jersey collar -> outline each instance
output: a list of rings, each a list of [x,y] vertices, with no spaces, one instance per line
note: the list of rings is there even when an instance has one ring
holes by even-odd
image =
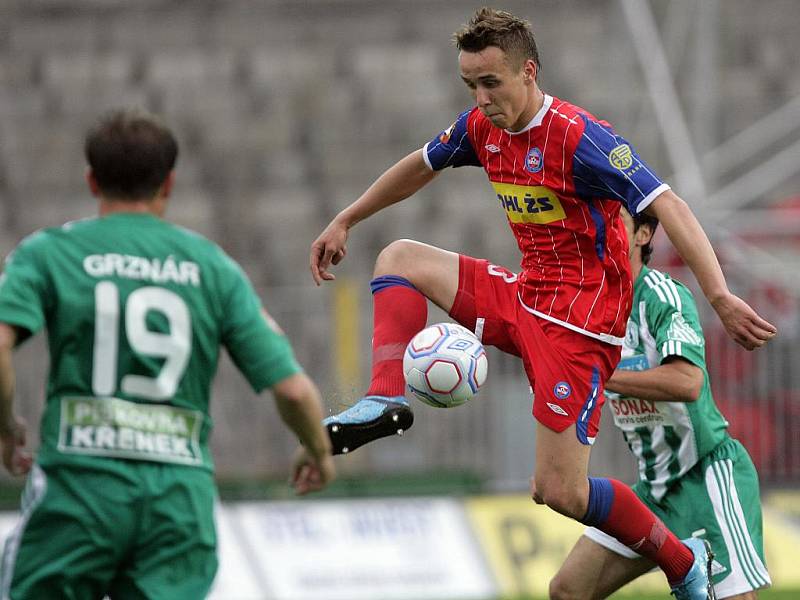
[[[533,128],[541,125],[545,115],[546,115],[552,104],[553,100],[552,96],[545,93],[542,107],[540,109],[534,116],[530,122],[522,129],[519,131],[511,131],[505,128],[505,132],[511,135],[517,135],[528,131]]]

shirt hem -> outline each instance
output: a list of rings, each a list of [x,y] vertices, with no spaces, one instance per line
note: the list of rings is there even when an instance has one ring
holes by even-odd
[[[524,303],[520,294],[518,292],[518,299],[522,307],[528,312],[540,318],[562,326],[573,331],[611,345],[622,346],[624,341],[624,337],[619,337],[608,334],[592,332],[567,322],[548,315],[529,307]]]

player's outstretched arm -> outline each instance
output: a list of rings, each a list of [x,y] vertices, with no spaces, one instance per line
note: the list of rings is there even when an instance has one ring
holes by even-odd
[[[763,319],[744,301],[730,292],[715,253],[704,231],[691,210],[685,202],[669,189],[657,197],[645,211],[658,218],[669,238],[682,258],[692,270],[706,297],[718,315],[729,335],[744,348],[751,350],[761,347],[774,337],[777,332],[775,326]]]
[[[26,426],[24,420],[14,415],[13,405],[15,378],[12,361],[12,356],[17,337],[16,330],[11,326],[5,323],[0,323],[0,446],[2,450],[2,458],[5,468],[13,475],[24,475],[29,471],[32,464],[32,455],[25,449],[26,441]]]
[[[336,265],[346,256],[346,243],[349,231],[354,225],[379,211],[412,195],[432,180],[438,172],[432,170],[425,164],[421,149],[411,153],[396,163],[382,174],[360,197],[336,216],[312,244],[310,255],[310,268],[314,281],[318,286],[324,280],[332,280],[336,277],[328,270],[331,265]]]
[[[319,392],[313,382],[304,374],[298,373],[279,382],[272,388],[282,420],[297,436],[302,446],[295,454],[292,467],[291,482],[297,493],[301,495],[322,489],[335,478],[335,469],[333,461],[331,443],[326,430],[322,425],[323,413]]]
[[[704,374],[700,368],[688,361],[679,357],[669,357],[665,362],[656,367],[639,371],[616,369],[605,383],[606,390],[626,396],[630,396],[652,401],[685,402],[689,403],[694,402],[700,397],[704,380]]]

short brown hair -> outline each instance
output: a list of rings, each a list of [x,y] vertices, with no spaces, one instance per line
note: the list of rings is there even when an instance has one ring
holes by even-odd
[[[509,58],[511,64],[517,67],[522,65],[524,61],[529,59],[533,61],[537,69],[537,80],[540,67],[539,54],[530,23],[523,19],[518,18],[506,11],[483,7],[476,12],[467,24],[454,34],[454,38],[457,48],[462,51],[476,53],[493,46],[503,50]]]
[[[124,200],[134,200],[152,198],[164,182],[177,161],[178,147],[175,137],[166,125],[157,117],[141,109],[123,109],[112,112],[100,119],[96,125],[89,130],[85,139],[84,149],[86,158],[101,191],[107,197]]]

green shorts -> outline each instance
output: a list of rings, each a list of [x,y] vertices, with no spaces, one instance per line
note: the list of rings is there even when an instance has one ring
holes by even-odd
[[[212,474],[203,469],[139,461],[124,461],[124,467],[115,469],[33,466],[23,495],[21,520],[6,542],[0,567],[0,599],[97,599],[107,594],[114,598],[132,599],[197,600],[207,595],[217,570],[216,535],[213,515],[216,492]]]
[[[758,475],[747,451],[737,440],[729,438],[720,444],[674,484],[660,502],[656,503],[639,483],[633,486],[635,492],[672,532],[682,539],[693,536],[708,539],[715,555],[713,566],[713,580],[717,597],[723,598],[769,586],[771,582],[764,560],[762,522]],[[638,555],[615,539],[591,527],[586,533],[587,537],[622,556],[638,559]]]

